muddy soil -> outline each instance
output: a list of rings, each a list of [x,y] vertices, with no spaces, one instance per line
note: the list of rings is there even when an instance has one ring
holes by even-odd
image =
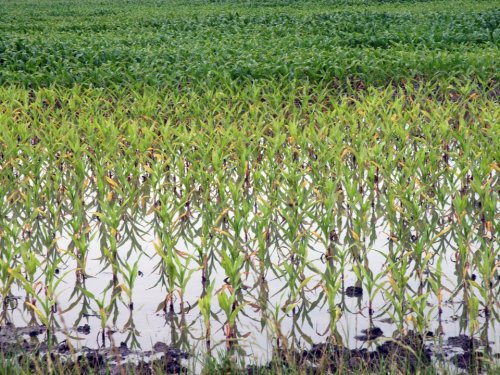
[[[44,368],[49,361],[60,364],[69,372],[78,368],[79,373],[120,374],[123,368],[127,368],[127,373],[144,374],[146,375],[159,372],[169,374],[187,373],[187,369],[181,362],[189,357],[187,353],[171,347],[165,343],[159,342],[155,343],[151,351],[131,350],[123,342],[116,346],[101,348],[93,348],[83,347],[76,349],[66,340],[49,347],[47,340],[46,328],[42,326],[24,327],[15,327],[11,322],[0,327],[0,356],[15,358],[21,367],[28,365],[31,370],[35,371],[37,367]],[[76,328],[77,333],[90,334],[90,327],[86,324]]]
[[[484,369],[485,353],[489,347],[489,343],[464,335],[450,337],[445,341],[439,351],[433,349],[432,335],[422,336],[411,331],[405,336],[398,339],[384,337],[384,332],[379,328],[374,326],[362,331],[363,335],[357,338],[362,341],[376,343],[371,348],[353,349],[331,343],[317,343],[301,351],[291,351],[277,350],[278,355],[270,362],[264,366],[251,365],[246,368],[247,374],[259,374],[272,370],[279,362],[281,367],[292,364],[306,370],[310,374],[320,374],[327,370],[334,372],[347,369],[357,371],[378,373],[388,364],[402,368],[411,373],[433,365],[432,358],[451,364],[456,368],[480,374]],[[124,343],[102,348],[83,347],[75,349],[69,341],[65,340],[49,347],[46,328],[42,326],[16,327],[10,323],[0,326],[0,355],[17,359],[21,366],[29,366],[34,372],[38,366],[44,366],[50,361],[60,364],[69,371],[77,368],[82,373],[103,373],[120,374],[124,368],[129,373],[149,375],[155,373],[178,374],[189,372],[184,362],[188,358],[188,354],[170,346],[163,342],[156,342],[149,351],[132,350]],[[74,328],[75,332],[90,334],[90,327],[86,324]]]
[[[423,337],[410,331],[407,335],[399,339],[387,339],[379,344],[373,350],[365,349],[350,349],[343,346],[326,343],[313,344],[310,349],[286,354],[281,352],[282,361],[279,366],[287,366],[291,362],[305,369],[307,374],[321,374],[327,371],[335,372],[348,370],[356,372],[369,373],[378,373],[390,366],[395,366],[400,369],[404,369],[405,373],[412,373],[433,366],[432,358],[438,358],[432,349],[432,345],[426,342],[429,336]],[[456,337],[450,337],[443,349],[452,347],[462,349],[461,353],[445,355],[441,360],[450,363],[456,368],[475,373],[482,373],[484,356],[478,340],[464,335]],[[250,375],[261,374],[270,371],[277,366],[276,359],[263,366],[248,366],[246,372]],[[365,339],[382,337],[383,333],[380,328],[374,327],[365,331]]]

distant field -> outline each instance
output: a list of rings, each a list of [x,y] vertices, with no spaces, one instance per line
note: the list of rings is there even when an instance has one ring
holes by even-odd
[[[162,86],[180,83],[215,85],[235,81],[247,81],[255,79],[329,81],[333,79],[359,78],[371,83],[379,84],[392,80],[415,78],[439,79],[452,77],[489,79],[498,77],[498,69],[500,33],[498,27],[500,12],[497,1],[397,2],[277,2],[211,2],[123,2],[106,1],[58,2],[45,1],[11,2],[2,1],[3,12],[0,16],[0,83],[33,86],[84,84],[109,87],[117,84]]]
[[[500,352],[499,143],[500,1],[14,1],[0,0],[0,374],[163,373],[331,374],[436,373],[464,371],[471,374],[498,372]]]

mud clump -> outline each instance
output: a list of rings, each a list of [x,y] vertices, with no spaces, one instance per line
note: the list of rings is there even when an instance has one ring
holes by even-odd
[[[479,352],[471,351],[466,351],[466,352],[454,355],[451,359],[451,362],[460,369],[467,370],[474,372],[474,373],[478,372],[482,372],[482,364],[483,354]]]
[[[363,291],[364,290],[360,287],[354,286],[350,286],[346,288],[345,293],[345,294],[347,297],[356,298],[362,297]]]
[[[46,332],[46,327],[37,325],[26,327],[16,327],[11,323],[7,323],[4,325],[0,326],[0,353],[31,352],[38,349],[39,347],[37,336]]]
[[[90,324],[85,324],[81,326],[79,326],[76,328],[77,332],[82,334],[86,335],[90,334],[91,329],[89,325]]]
[[[354,337],[358,340],[363,341],[368,341],[376,339],[382,336],[383,336],[383,331],[378,327],[370,327],[372,328],[364,329],[362,331],[363,335],[361,335]]]
[[[432,350],[425,346],[424,341],[422,336],[411,331],[405,336],[399,340],[386,341],[377,348],[379,355],[386,361],[397,364],[401,367],[405,366],[407,370],[413,373],[422,365],[427,366],[431,364],[431,356]]]
[[[450,360],[455,366],[461,369],[473,372],[483,372],[483,365],[484,357],[483,353],[477,350],[481,343],[478,339],[464,335],[458,335],[460,336],[449,337],[447,341],[448,346],[462,349],[464,353],[458,353],[452,356]]]
[[[448,345],[454,347],[460,348],[464,350],[464,351],[468,351],[478,347],[479,345],[479,341],[466,335],[458,335],[460,336],[449,337],[447,341]]]

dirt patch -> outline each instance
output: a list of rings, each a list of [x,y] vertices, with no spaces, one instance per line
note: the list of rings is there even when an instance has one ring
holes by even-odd
[[[188,358],[188,354],[161,342],[154,343],[152,351],[131,350],[123,341],[117,346],[97,349],[82,347],[77,350],[65,340],[49,348],[45,335],[42,340],[38,336],[47,333],[45,326],[17,327],[10,323],[0,327],[0,356],[14,358],[22,368],[28,368],[34,371],[38,368],[45,368],[49,362],[60,364],[68,373],[72,372],[85,374],[89,373],[108,374],[122,373],[122,369],[126,369],[127,373],[148,374],[159,373],[174,374],[187,373],[187,368],[182,364],[182,360]],[[77,333],[90,334],[90,327],[86,324],[76,328]]]

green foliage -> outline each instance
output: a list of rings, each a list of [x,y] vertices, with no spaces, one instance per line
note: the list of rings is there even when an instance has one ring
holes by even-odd
[[[317,3],[311,7],[309,3],[296,1],[250,3],[236,2],[185,4],[133,1],[126,4],[111,2],[103,4],[86,1],[75,4],[63,1],[54,6],[49,2],[25,2],[17,4],[1,1],[3,12],[0,43],[0,84],[13,84],[33,87],[85,85],[102,87],[151,85],[161,87],[230,85],[232,81],[277,80],[316,82],[357,78],[369,83],[382,84],[391,81],[419,77],[432,79],[448,77],[489,78],[499,75],[495,62],[500,58],[498,48],[500,37],[498,21],[500,13],[498,2],[457,2],[453,7],[439,6],[433,2],[380,3],[371,1],[373,9],[357,2],[339,7],[339,2]]]

